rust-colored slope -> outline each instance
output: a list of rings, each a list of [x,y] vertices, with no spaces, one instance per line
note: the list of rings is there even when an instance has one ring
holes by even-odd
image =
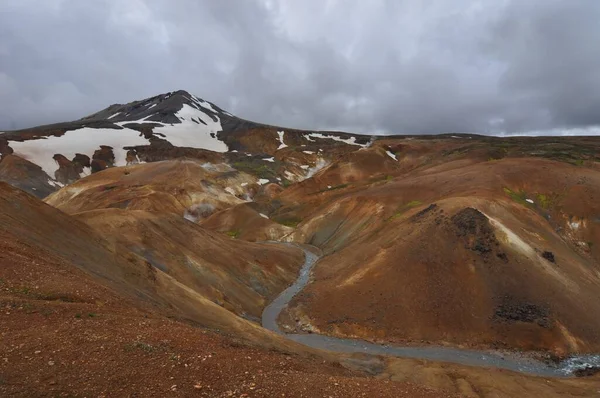
[[[593,169],[540,159],[506,159],[497,161],[454,161],[447,164],[414,171],[394,179],[371,183],[321,196],[321,202],[289,238],[315,244],[330,254],[317,265],[315,280],[295,302],[299,306],[290,318],[311,324],[323,332],[386,340],[443,343],[553,351],[561,355],[571,352],[599,351],[600,347],[600,325],[594,316],[600,309],[594,298],[600,290],[598,258],[594,243],[598,241],[598,223],[594,221],[600,211],[600,174]],[[451,217],[472,206],[493,219],[487,221],[494,240],[493,250],[484,255],[473,250],[457,231]],[[411,217],[436,202],[438,214],[413,223]]]
[[[207,230],[177,215],[153,213],[137,210],[105,209],[76,214],[76,217],[92,227],[117,246],[122,246],[142,257],[155,267],[204,297],[238,314],[259,320],[264,306],[295,279],[299,267],[303,261],[302,252],[298,249],[266,244],[258,244],[235,240],[224,234]]]
[[[251,204],[240,204],[214,214],[200,223],[201,226],[206,229],[226,234],[234,238],[250,241],[257,241],[278,240],[293,231],[293,228],[282,225],[273,221],[264,213],[262,213]]]
[[[373,379],[303,353],[301,349],[239,320],[237,329],[232,328],[234,316],[228,321],[223,318],[229,312],[189,294],[185,301],[166,300],[164,295],[156,294],[157,300],[175,307],[157,306],[145,295],[153,290],[141,281],[146,275],[146,269],[139,269],[108,250],[108,245],[86,225],[5,184],[0,183],[0,333],[0,396],[154,396],[177,395],[221,396],[250,394],[254,396],[299,396],[303,394],[342,396],[369,394],[393,397],[438,397],[441,393],[405,382],[397,383]],[[196,307],[196,317],[187,316],[197,322],[214,316],[212,325],[255,343],[297,353],[292,355],[242,344],[239,340],[214,333],[173,319],[172,315],[192,314],[179,305],[185,303],[190,307]],[[150,280],[154,289],[169,289],[173,295],[182,296],[187,290],[171,283],[158,272]],[[136,290],[133,281],[145,288]]]
[[[213,302],[154,266],[142,256],[132,251],[124,244],[115,240],[111,243],[86,224],[46,204],[31,196],[4,183],[0,183],[0,231],[5,240],[10,239],[25,247],[32,247],[76,267],[122,295],[126,295],[136,302],[144,303],[174,316],[186,318],[203,325],[228,331],[242,336],[246,339],[282,346],[291,344],[280,339],[273,339],[270,334],[257,325],[240,318],[233,313]],[[297,253],[294,249],[290,249],[293,253]],[[219,247],[213,249],[219,251]]]
[[[207,204],[217,210],[244,202],[238,196],[242,197],[246,193],[243,186],[254,183],[256,179],[246,174],[233,170],[226,165],[203,164],[197,161],[184,159],[151,163],[108,169],[85,178],[74,183],[47,198],[48,203],[70,214],[91,210],[106,208],[115,208],[157,211],[183,215],[188,211],[193,211],[194,205]]]

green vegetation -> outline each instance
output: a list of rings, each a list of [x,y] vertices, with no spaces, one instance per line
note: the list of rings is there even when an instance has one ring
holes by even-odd
[[[495,148],[492,148],[488,150],[488,161],[492,161],[499,160],[507,156],[508,154],[508,149],[505,147],[499,147]]]
[[[597,155],[596,148],[582,145],[575,145],[562,142],[554,142],[536,147],[535,151],[531,151],[528,155],[536,156],[569,163],[578,166],[584,166],[586,160],[598,161],[599,160]]]
[[[449,156],[460,156],[466,154],[471,150],[475,148],[475,145],[467,145],[450,150],[446,150],[441,152],[442,156],[446,157]]]
[[[275,171],[268,165],[267,165],[265,161],[260,159],[250,159],[248,160],[242,160],[234,162],[232,165],[235,169],[254,175],[259,178],[268,179],[273,179],[277,177]]]
[[[81,318],[81,314],[80,313],[76,313],[75,316],[75,318],[80,319]]]
[[[238,230],[230,230],[232,231],[227,231],[226,234],[227,235],[232,238],[235,239],[236,239],[240,236],[241,232]]]
[[[275,220],[278,223],[288,227],[296,228],[299,223],[301,223],[302,219],[293,217],[291,218],[290,218]]]
[[[389,216],[388,221],[399,217],[403,214],[408,210],[415,207],[422,205],[422,202],[418,200],[413,200],[399,207],[397,211],[390,217]]]
[[[547,196],[549,195],[542,194],[538,194],[536,197],[539,204],[544,210],[548,210],[551,206],[553,203],[553,201]]]
[[[523,205],[530,205],[532,204],[526,201],[527,197],[527,195],[525,191],[520,190],[519,192],[515,192],[506,187],[503,190],[509,197],[518,203],[522,204]]]
[[[97,314],[93,313],[88,313],[88,317],[92,318],[97,317]]]
[[[327,188],[327,191],[329,191],[341,189],[345,188],[349,186],[349,184],[345,183],[344,184],[340,184],[335,186],[330,187],[332,188]]]
[[[391,175],[379,175],[369,180],[369,183],[386,182],[393,180],[394,177]]]

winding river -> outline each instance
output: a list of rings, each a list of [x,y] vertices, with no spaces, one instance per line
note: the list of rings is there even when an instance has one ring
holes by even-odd
[[[505,369],[538,376],[551,377],[569,377],[577,370],[593,367],[600,367],[600,355],[591,354],[571,357],[554,366],[543,362],[515,355],[496,353],[497,352],[454,348],[429,346],[425,347],[407,347],[372,343],[357,339],[339,338],[316,334],[286,334],[279,327],[277,323],[278,316],[291,299],[303,289],[309,282],[311,270],[320,257],[304,248],[305,261],[295,282],[285,290],[271,303],[264,310],[262,314],[262,326],[289,339],[314,348],[346,353],[361,353],[448,362],[471,366],[490,367]]]

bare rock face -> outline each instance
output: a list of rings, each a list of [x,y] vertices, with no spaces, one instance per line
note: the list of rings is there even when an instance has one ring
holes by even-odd
[[[86,167],[90,167],[91,165],[89,156],[88,156],[84,154],[77,153],[73,159],[72,162],[78,164],[81,168]]]
[[[492,251],[498,244],[492,228],[487,217],[478,210],[473,208],[465,208],[452,217],[452,221],[456,229],[456,234],[464,239],[465,247],[480,254],[486,254]]]
[[[13,153],[13,149],[8,145],[8,141],[5,139],[0,137],[0,157],[6,155],[12,154]]]
[[[99,150],[95,151],[92,157],[91,165],[91,169],[92,173],[96,172],[101,171],[109,167],[113,167],[115,164],[115,158],[113,148],[109,146],[102,145]]]
[[[108,168],[108,164],[103,160],[93,159],[91,162],[91,172],[94,173],[101,171],[107,168]]]
[[[126,161],[128,165],[134,164],[138,164],[139,162],[139,160],[137,154],[135,150],[130,149],[130,150],[127,151],[126,157]]]
[[[4,154],[0,159],[0,181],[6,182],[39,198],[43,198],[57,190],[58,186],[51,181],[46,173],[39,166],[20,157],[12,154]]]
[[[59,168],[54,172],[54,178],[58,181],[64,184],[69,184],[79,179],[80,177],[80,172],[78,172],[76,164],[69,160],[63,155],[59,154],[54,154],[53,158],[57,163]]]
[[[62,184],[69,184],[79,179],[80,179],[85,167],[90,168],[90,158],[86,155],[77,153],[72,160],[67,159],[63,154],[56,154],[52,157],[57,163],[59,168],[55,172],[54,178]]]

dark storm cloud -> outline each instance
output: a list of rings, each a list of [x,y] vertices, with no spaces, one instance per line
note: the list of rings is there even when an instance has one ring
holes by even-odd
[[[495,133],[537,130],[560,134],[565,129],[594,127],[600,124],[600,2],[589,0],[553,0],[369,1],[297,1],[95,0],[4,0],[0,5],[0,130],[78,118],[117,102],[126,102],[181,88],[213,102],[239,116],[258,121],[294,127],[394,133],[476,132]]]

